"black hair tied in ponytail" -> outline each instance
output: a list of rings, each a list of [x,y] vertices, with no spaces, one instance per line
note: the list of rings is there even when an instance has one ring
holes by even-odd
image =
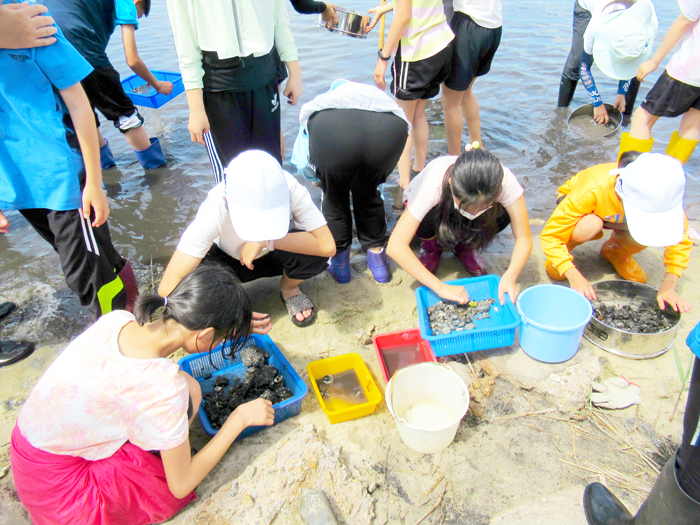
[[[446,171],[443,181],[442,194],[439,206],[439,224],[437,230],[437,241],[442,247],[450,248],[460,243],[465,243],[475,249],[483,249],[495,238],[499,230],[497,220],[504,210],[501,204],[496,201],[502,190],[504,171],[500,162],[495,156],[481,148],[476,148],[468,151],[463,151],[451,168]],[[461,215],[455,207],[455,201],[462,210],[471,210],[493,206],[472,221]]]
[[[160,318],[165,321],[172,320],[193,331],[213,328],[215,341],[223,337],[224,342],[231,341],[230,356],[243,345],[250,334],[252,318],[252,308],[247,294],[237,277],[231,270],[217,265],[201,265],[185,277],[166,298],[156,295],[139,296],[135,308],[135,317],[140,326]]]

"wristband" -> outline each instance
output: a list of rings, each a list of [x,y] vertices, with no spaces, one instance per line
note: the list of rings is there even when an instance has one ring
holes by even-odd
[[[267,248],[270,252],[274,251],[274,240],[271,240],[267,241]]]
[[[378,58],[383,61],[389,61],[391,57],[391,55],[387,57],[384,56],[381,49],[380,48],[377,52]]]

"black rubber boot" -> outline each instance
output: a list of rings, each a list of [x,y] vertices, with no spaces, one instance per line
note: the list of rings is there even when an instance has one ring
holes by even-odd
[[[5,302],[1,304],[0,305],[0,320],[1,320],[8,316],[11,312],[15,310],[16,306],[16,304],[11,302]]]
[[[10,365],[27,357],[34,351],[34,344],[26,341],[0,341],[0,368]]]
[[[587,486],[584,492],[584,509],[589,525],[694,525],[700,522],[700,503],[689,497],[679,486],[676,475],[676,454],[674,454],[663,468],[651,492],[635,516],[632,516],[622,503],[609,490],[599,483],[593,483]]]
[[[560,82],[558,101],[558,107],[567,107],[570,105],[573,98],[578,81],[568,79],[567,77],[562,76]]]

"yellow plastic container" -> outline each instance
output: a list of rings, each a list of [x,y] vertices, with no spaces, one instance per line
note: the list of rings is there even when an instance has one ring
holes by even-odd
[[[382,400],[382,395],[360,355],[355,352],[312,362],[307,365],[307,370],[312,387],[323,411],[327,416],[331,424],[337,423],[361,417],[373,413],[378,405]],[[351,404],[338,400],[324,400],[318,388],[317,380],[326,375],[340,373],[354,368],[368,402],[360,404]]]

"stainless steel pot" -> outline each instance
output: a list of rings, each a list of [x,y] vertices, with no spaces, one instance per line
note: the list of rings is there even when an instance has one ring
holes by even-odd
[[[597,346],[613,354],[630,359],[648,359],[660,356],[669,350],[673,346],[673,342],[681,317],[680,313],[667,306],[665,310],[658,309],[659,314],[665,317],[671,325],[670,329],[661,332],[648,334],[631,332],[612,327],[595,318],[595,313],[584,332],[584,337]],[[627,281],[616,280],[596,283],[593,287],[599,301],[620,305],[626,304],[635,305],[645,305],[658,307],[656,298],[658,290],[648,285]]]
[[[325,23],[322,18],[322,13],[317,16],[317,25],[325,28],[330,31],[338,33],[355,38],[359,38],[363,39],[367,38],[366,26],[370,23],[370,16],[360,12],[336,6],[335,8],[338,18],[338,23],[335,28],[331,29],[325,27]]]
[[[608,113],[609,121],[606,125],[597,124],[593,119],[594,109],[592,104],[586,104],[573,111],[569,116],[567,121],[569,129],[575,130],[579,129],[583,134],[598,137],[607,137],[615,133],[622,123],[623,118],[621,112],[616,108],[609,104],[605,103],[605,107]]]

